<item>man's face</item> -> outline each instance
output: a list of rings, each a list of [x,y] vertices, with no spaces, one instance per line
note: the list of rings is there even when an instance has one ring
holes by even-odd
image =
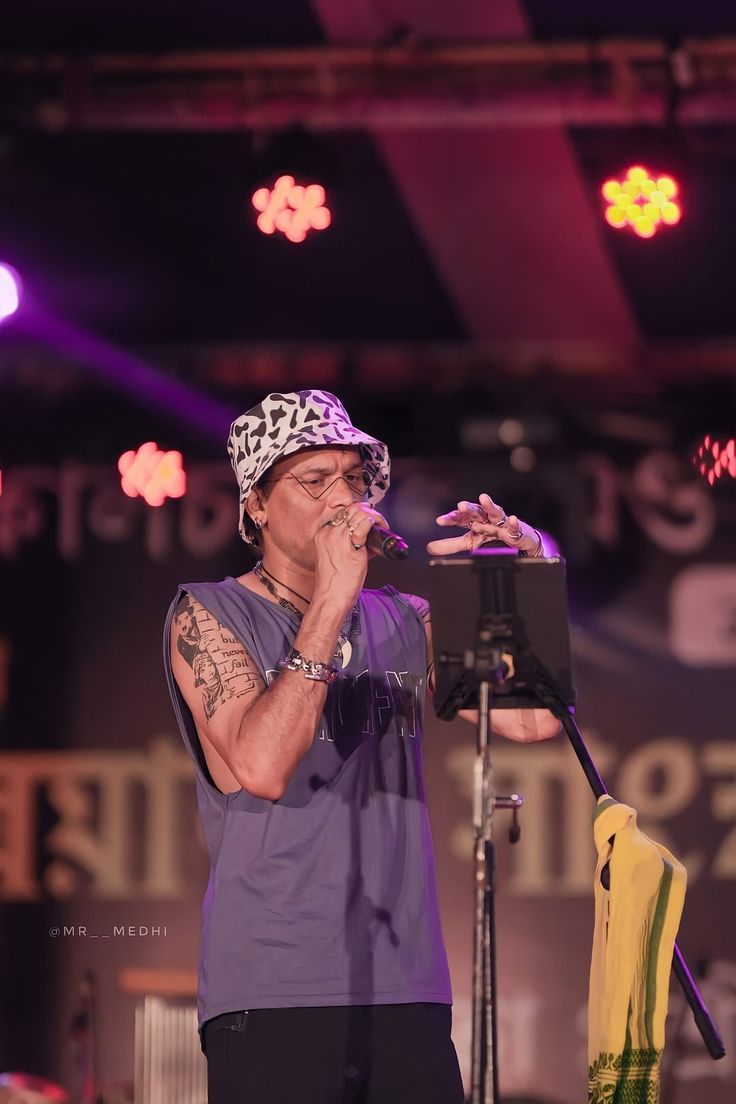
[[[216,687],[219,681],[218,673],[214,662],[207,656],[201,664],[199,670],[200,677],[207,689],[212,690]]]
[[[277,463],[269,473],[266,502],[268,524],[264,534],[264,547],[267,552],[269,542],[303,566],[311,568],[314,562],[313,542],[315,533],[341,509],[352,505],[364,497],[359,493],[362,465],[359,449],[351,448],[327,447],[305,449]],[[341,475],[358,481],[358,489],[353,489]]]

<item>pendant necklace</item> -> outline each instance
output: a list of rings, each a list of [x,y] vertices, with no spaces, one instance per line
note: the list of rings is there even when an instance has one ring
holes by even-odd
[[[274,585],[274,581],[296,596],[308,606],[309,600],[271,575],[263,565],[263,561],[258,561],[253,568],[253,572],[269,592],[276,600],[280,606],[296,617],[300,625],[304,615],[291,601],[279,594]],[[352,638],[360,634],[360,617],[359,606],[357,602],[352,611],[349,631],[347,636],[341,630],[338,637],[334,658],[340,661],[340,665],[343,669],[349,664],[353,651]]]

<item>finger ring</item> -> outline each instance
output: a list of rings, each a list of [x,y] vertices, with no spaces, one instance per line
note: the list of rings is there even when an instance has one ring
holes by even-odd
[[[508,531],[508,537],[514,541],[518,541],[522,538],[523,534],[521,528],[516,532],[512,533],[510,529]]]
[[[355,544],[351,539],[351,544],[354,550],[360,550],[364,548],[366,544]]]
[[[347,521],[348,516],[348,512],[346,509],[342,509],[331,521],[330,524],[335,527]]]
[[[507,514],[503,510],[502,512],[501,518],[496,521],[492,523],[498,528],[503,528],[507,526],[508,518]]]

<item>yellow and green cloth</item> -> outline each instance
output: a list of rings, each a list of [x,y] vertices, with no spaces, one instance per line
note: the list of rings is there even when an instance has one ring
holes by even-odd
[[[657,1104],[673,949],[684,901],[686,869],[668,850],[650,839],[638,829],[636,811],[605,794],[599,798],[594,816],[594,834],[598,857],[595,884],[595,920],[588,1010],[589,1104]],[[610,890],[603,887],[601,877],[605,864],[609,864]]]

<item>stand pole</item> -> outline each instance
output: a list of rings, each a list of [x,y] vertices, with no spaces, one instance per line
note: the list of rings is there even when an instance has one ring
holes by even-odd
[[[495,799],[489,741],[490,684],[486,679],[479,682],[479,709],[477,733],[477,755],[474,774],[475,896],[471,1100],[472,1104],[496,1104],[499,1100],[497,1053],[495,917],[494,913],[495,857],[493,837],[493,822]]]

